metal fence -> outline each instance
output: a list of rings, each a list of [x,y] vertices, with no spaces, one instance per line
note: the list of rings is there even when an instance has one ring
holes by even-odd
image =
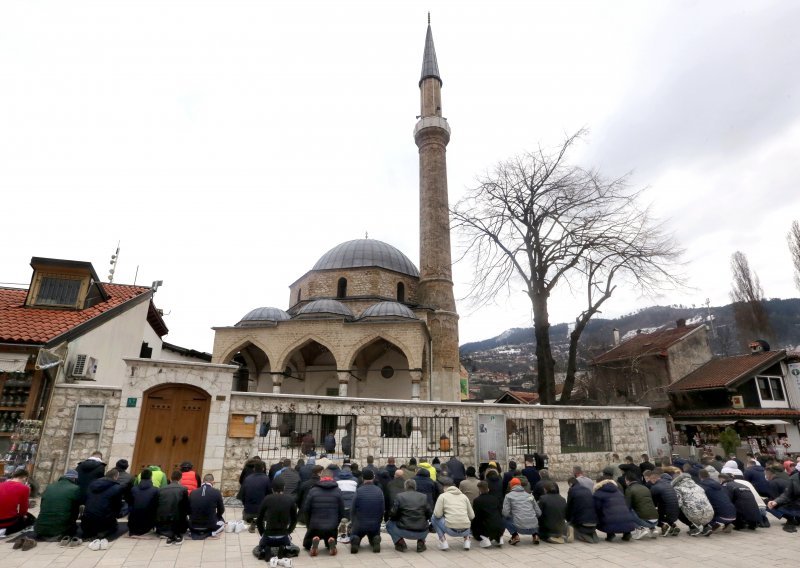
[[[507,450],[509,455],[518,457],[543,451],[543,419],[514,419],[508,418],[506,421]]]
[[[458,418],[452,417],[426,417],[412,418],[405,416],[383,416],[381,422],[381,431],[382,445],[381,452],[383,457],[393,457],[406,459],[411,457],[424,458],[442,457],[456,455],[458,447]]]
[[[341,459],[352,455],[352,447],[355,436],[355,415],[306,414],[292,413],[276,413],[264,412],[261,417],[262,421],[259,428],[258,449],[260,457],[265,460],[283,458],[297,459],[312,455],[319,456],[324,453],[331,457]]]
[[[561,444],[561,453],[602,452],[612,451],[610,424],[610,419],[560,419],[559,423]]]

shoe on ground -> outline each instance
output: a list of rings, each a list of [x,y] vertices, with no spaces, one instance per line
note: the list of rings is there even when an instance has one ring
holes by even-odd
[[[702,530],[701,533],[702,536],[706,536],[707,537],[711,535],[713,531],[712,527],[709,525],[705,525]]]
[[[310,556],[315,557],[318,555],[318,549],[320,541],[320,537],[313,537],[311,547],[309,551]]]
[[[395,550],[399,552],[405,552],[409,549],[404,539],[400,538],[395,544]],[[418,543],[420,542],[419,540]]]
[[[381,539],[380,535],[376,535],[370,539],[371,548],[373,553],[379,553],[381,549]]]
[[[649,536],[654,539],[659,537],[660,535],[660,531],[656,528],[651,528],[653,529],[649,529]]]
[[[416,550],[419,554],[423,552],[427,549],[426,544],[424,540],[418,540],[417,543]]]
[[[356,541],[355,539],[351,539],[350,546],[350,553],[353,554],[357,554],[359,551],[360,545],[360,541]]]
[[[538,535],[532,535],[532,542],[534,545],[538,545],[540,544],[540,540]]]
[[[21,549],[23,544],[24,538],[18,538],[14,543],[12,547],[15,550]]]
[[[104,538],[105,539],[100,539],[99,544],[100,550],[107,550],[109,546],[109,542],[108,540]]]
[[[464,538],[463,549],[466,550],[470,550],[471,546],[471,537],[466,537]]]
[[[76,547],[81,546],[83,542],[80,538],[76,537],[72,537],[69,542],[67,546],[70,547]]]
[[[279,558],[281,559],[277,559],[276,567],[277,566],[287,568],[291,568],[293,564],[291,559],[289,558]]]
[[[579,531],[575,533],[575,539],[582,542],[594,544],[595,542],[591,536],[590,536]]]
[[[229,533],[233,533],[234,532],[236,523],[232,521],[230,521],[226,523],[225,528],[225,532]]]
[[[36,540],[29,538],[23,538],[22,541],[21,551],[27,551],[37,546],[37,544]]]
[[[615,539],[616,535],[614,534],[607,534],[605,539],[607,542],[611,542]]]
[[[635,529],[631,534],[631,538],[634,540],[639,540],[643,538],[645,536],[649,534],[649,530],[640,527],[640,528]]]
[[[671,533],[672,528],[669,524],[665,523],[663,523],[660,528],[661,532],[661,536],[665,537],[670,535]]]
[[[482,548],[489,548],[492,546],[492,542],[486,537],[482,537],[478,542],[479,547]]]
[[[500,537],[495,546],[502,547],[504,543],[504,538],[502,537]]]
[[[60,539],[59,544],[60,547],[64,547],[68,546],[71,541],[71,537],[67,536],[65,536]]]
[[[443,540],[442,538],[439,538],[437,544],[439,550],[448,550],[449,548],[449,544],[445,537]]]
[[[671,528],[670,536],[677,536],[679,535],[681,531],[680,527],[673,525]]]
[[[95,551],[99,551],[100,549],[100,540],[98,539],[94,539],[88,546],[89,549]]]
[[[574,527],[570,525],[568,525],[565,540],[567,543],[571,543],[574,541],[575,533]]]
[[[250,523],[248,527],[248,532],[251,533],[255,533],[256,531],[256,527],[255,523]]]
[[[167,539],[165,544],[166,546],[170,546],[175,544],[175,539],[172,537],[171,537]]]
[[[269,566],[272,567],[277,567],[278,565],[278,558],[273,556],[273,557],[270,558],[269,562]]]
[[[330,556],[334,556],[338,553],[337,546],[337,542],[335,538],[331,537],[330,537],[327,542],[327,546]]]
[[[782,530],[789,533],[793,533],[797,532],[797,528],[794,524],[790,524],[788,521],[787,523],[783,525]],[[727,525],[726,529],[731,526]],[[731,532],[729,529],[727,532]]]
[[[515,535],[512,535],[509,541],[509,544],[512,545],[516,545],[520,542],[520,538],[518,534],[513,534]]]
[[[176,535],[174,538],[174,544],[178,545],[182,544],[183,540],[183,536],[179,535]]]
[[[697,527],[691,527],[688,532],[689,536],[698,536],[701,534],[701,530]]]
[[[243,532],[245,529],[245,525],[243,521],[238,521],[234,524],[233,531],[233,532],[238,534],[239,533]]]
[[[4,528],[2,529],[0,529],[0,538],[6,538],[7,534],[6,533],[6,529]]]
[[[631,541],[633,536],[632,533],[628,532],[629,533],[624,533],[622,537],[622,541],[629,542],[627,541]]]
[[[563,537],[547,537],[546,542],[553,544],[564,544],[565,542]]]

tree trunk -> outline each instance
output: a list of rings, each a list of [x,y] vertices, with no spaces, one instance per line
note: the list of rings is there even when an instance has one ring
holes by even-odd
[[[571,396],[575,381],[575,376],[577,369],[577,354],[579,339],[587,323],[577,322],[575,328],[570,335],[570,339],[566,372],[566,376],[559,404],[566,405],[571,402]]]
[[[540,404],[555,404],[555,382],[554,373],[555,363],[552,353],[549,331],[550,325],[546,294],[539,294],[533,293],[531,296],[534,320],[534,332],[536,343],[536,349],[538,384],[538,389]]]

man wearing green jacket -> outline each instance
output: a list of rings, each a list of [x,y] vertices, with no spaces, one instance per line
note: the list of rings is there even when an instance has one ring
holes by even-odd
[[[78,474],[76,470],[69,470],[58,481],[49,485],[42,496],[39,515],[34,526],[34,531],[37,538],[46,539],[69,537],[75,536],[77,529],[76,523],[80,501],[80,490],[77,484]]]
[[[169,481],[165,473],[161,470],[159,466],[155,465],[151,465],[146,468],[152,471],[152,476],[151,480],[153,487],[160,488],[168,485]],[[135,478],[135,484],[138,485],[141,480],[141,473]]]

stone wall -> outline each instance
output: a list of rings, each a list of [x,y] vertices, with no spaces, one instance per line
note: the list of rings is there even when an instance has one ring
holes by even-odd
[[[389,301],[397,301],[397,283],[403,283],[405,288],[405,303],[415,304],[418,279],[411,276],[380,268],[369,267],[335,270],[315,271],[309,272],[291,285],[289,307],[297,304],[297,291],[301,290],[301,303],[318,298],[336,298],[338,289],[338,280],[343,277],[347,279],[347,297],[358,296],[378,296]],[[356,316],[360,314],[358,310],[350,306]]]
[[[477,414],[503,414],[508,419],[540,419],[543,427],[543,451],[550,457],[550,469],[557,478],[562,480],[569,476],[573,465],[580,464],[589,475],[596,476],[610,461],[610,453],[637,456],[648,451],[646,425],[648,409],[643,407],[576,407],[449,403],[422,401],[399,401],[346,398],[325,398],[254,393],[232,393],[230,412],[249,414],[259,417],[262,412],[309,414],[354,415],[356,420],[352,459],[360,464],[366,463],[366,455],[374,455],[378,464],[383,464],[389,456],[383,454],[383,440],[380,435],[382,416],[425,417],[458,417],[458,456],[468,465],[476,463]],[[609,451],[562,455],[559,419],[610,419],[611,447]],[[229,438],[226,443],[222,490],[228,494],[234,493],[238,487],[238,477],[243,463],[249,457],[258,454],[258,438]],[[512,454],[508,457],[521,462],[523,455]],[[395,455],[400,460],[412,456]],[[421,449],[419,458],[429,452]]]
[[[120,403],[121,388],[60,383],[55,386],[43,428],[43,432],[38,451],[34,477],[42,487],[60,477],[67,469],[74,468],[78,462],[89,457],[93,451],[99,450],[103,453],[104,459],[108,457],[112,446]],[[105,416],[101,435],[91,434],[75,434],[70,450],[70,437],[73,430],[76,408],[80,405],[105,405]]]

